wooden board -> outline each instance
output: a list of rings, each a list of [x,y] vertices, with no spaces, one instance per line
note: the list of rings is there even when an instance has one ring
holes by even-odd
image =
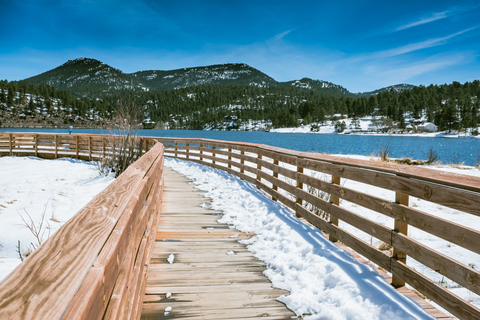
[[[272,288],[271,283],[262,273],[265,269],[265,264],[254,257],[239,240],[253,235],[247,235],[218,222],[219,212],[203,208],[199,205],[210,201],[185,178],[165,168],[165,193],[157,231],[157,237],[148,269],[147,284],[142,313],[142,319],[169,319],[178,317],[188,319],[288,319],[296,316],[280,302],[275,299],[281,295],[288,295],[288,291]],[[167,260],[171,253],[175,255],[172,265]],[[172,310],[165,316],[165,309],[170,306]],[[166,298],[167,291],[171,293],[171,297]],[[226,253],[233,251],[233,256]]]

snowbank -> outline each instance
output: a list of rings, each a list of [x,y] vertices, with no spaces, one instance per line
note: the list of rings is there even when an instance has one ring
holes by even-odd
[[[254,237],[246,241],[249,249],[254,252],[256,257],[266,262],[268,268],[265,273],[275,286],[290,291],[290,295],[277,298],[299,315],[304,314],[307,319],[433,319],[424,310],[407,298],[400,294],[373,269],[356,261],[350,254],[340,249],[323,236],[318,229],[305,225],[283,206],[271,200],[254,186],[225,172],[190,162],[171,159],[166,159],[164,164],[192,179],[199,189],[206,191],[206,196],[212,199],[211,207],[216,210],[220,210],[225,214],[219,221],[233,225],[238,230],[255,233]]]
[[[30,230],[25,226],[28,224],[37,229],[39,238],[43,242],[57,230],[96,195],[114,180],[114,175],[100,176],[96,164],[74,159],[43,160],[35,157],[0,157],[0,166],[2,170],[0,181],[0,281],[21,262],[17,248],[20,241],[20,251],[24,254],[33,246],[38,247],[38,241]]]

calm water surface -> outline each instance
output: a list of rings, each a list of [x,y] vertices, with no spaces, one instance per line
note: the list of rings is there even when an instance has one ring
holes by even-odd
[[[337,154],[377,155],[384,145],[390,143],[391,157],[397,158],[404,157],[427,160],[430,148],[438,153],[439,159],[442,163],[464,163],[468,165],[475,165],[480,162],[480,139],[466,138],[443,138],[421,137],[395,136],[355,135],[288,133],[217,131],[175,130],[139,130],[138,134],[144,136],[201,138],[236,141],[258,143],[301,151]],[[4,129],[0,128],[0,132],[35,132],[68,133],[68,129]],[[109,133],[109,130],[89,129],[74,129],[73,133]]]

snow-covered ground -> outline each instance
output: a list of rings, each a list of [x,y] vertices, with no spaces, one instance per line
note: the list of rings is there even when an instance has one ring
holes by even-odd
[[[303,224],[290,211],[280,204],[271,200],[253,185],[225,172],[191,162],[171,159],[166,159],[165,165],[189,177],[202,190],[206,191],[206,197],[211,198],[211,209],[222,210],[225,215],[218,221],[231,224],[240,231],[256,233],[250,240],[243,240],[259,259],[267,263],[267,269],[264,273],[272,281],[273,286],[288,290],[290,295],[277,298],[298,315],[306,314],[305,319],[432,319],[424,310],[407,298],[400,294],[373,269],[366,265],[358,263],[350,254],[343,251],[330,241],[317,229]]]
[[[68,159],[44,160],[32,157],[0,157],[0,281],[8,275],[15,267],[21,263],[17,250],[19,241],[21,254],[27,254],[28,250],[38,246],[38,241],[27,225],[37,230],[38,237],[42,243],[96,195],[114,180],[114,175],[101,176],[96,164],[74,159]]]
[[[180,161],[168,160],[166,165],[170,166],[193,179],[196,183],[200,182],[203,189],[208,191],[207,196],[214,199],[213,204],[215,209],[223,210],[226,214],[222,221],[231,223],[242,231],[263,232],[254,226],[255,217],[264,216],[262,205],[270,208],[274,205],[265,200],[267,204],[255,205],[246,200],[247,196],[237,196],[242,193],[230,186],[224,186],[222,181],[218,176],[228,179],[237,179],[226,174],[203,166]],[[477,269],[480,265],[480,256],[476,254],[409,225],[408,235],[414,239],[464,264]],[[480,230],[480,217],[465,213],[420,199],[411,196],[409,205],[419,210],[476,230]],[[480,305],[480,297],[411,258],[407,258],[407,264],[436,282],[447,288],[457,295],[479,307]],[[270,263],[269,257],[285,256],[287,252],[295,252],[294,246],[290,241],[293,235],[288,235],[285,239],[273,241],[264,247],[266,256],[257,252],[259,258]],[[341,199],[340,206],[383,225],[393,228],[394,220],[384,215]],[[342,179],[341,183],[344,187],[362,191],[382,198],[395,200],[395,192],[370,186],[350,180]],[[431,165],[430,169],[446,171],[458,174],[465,174],[480,177],[480,172],[478,168],[460,165]],[[340,220],[340,227],[353,234],[364,241],[381,248],[382,242],[344,222]],[[305,255],[292,263],[292,268],[303,271],[312,268],[321,274],[322,266],[308,267],[312,261],[304,265]],[[296,283],[301,283],[299,279],[294,277],[290,284],[284,284],[281,280],[279,287],[292,291],[296,287]],[[330,175],[315,173],[305,169],[305,174],[310,174],[327,181],[331,179]],[[370,161],[381,161],[377,158],[355,155],[341,156]],[[238,182],[254,193],[263,194],[247,183]],[[267,248],[280,248],[280,252],[271,253]],[[285,261],[278,263],[272,262],[273,268],[280,267]],[[294,294],[284,299],[285,303],[291,299],[296,299]],[[254,243],[250,248],[255,252],[258,245]],[[295,172],[297,168],[284,165]],[[267,225],[268,218],[259,224]],[[239,221],[240,217],[244,214],[248,217]],[[290,213],[288,220],[296,220]],[[267,232],[267,237],[271,238],[273,233]],[[318,288],[308,294],[315,295]],[[276,273],[269,269],[267,275]],[[233,212],[232,219],[229,219],[229,212]],[[284,194],[294,199],[294,195]],[[270,277],[273,282],[276,275]],[[299,286],[309,286],[303,283]],[[294,304],[303,299],[303,296]],[[324,243],[319,247],[324,248]],[[257,194],[252,195],[257,198]],[[276,227],[278,231],[282,230]],[[307,231],[311,235],[311,231]],[[287,246],[290,242],[291,246]]]
[[[298,314],[311,314],[307,319],[430,319],[423,310],[395,291],[370,267],[359,264],[347,253],[340,250],[317,230],[299,222],[290,211],[278,203],[271,200],[254,186],[222,171],[190,162],[166,158],[165,164],[194,180],[212,201],[211,207],[224,212],[221,222],[229,223],[242,231],[254,232],[256,236],[246,242],[257,257],[267,263],[268,269],[264,272],[276,286],[290,291],[290,295],[278,298]],[[23,253],[35,239],[22,220],[29,222],[29,214],[38,226],[44,212],[47,229],[43,240],[57,229],[92,198],[112,181],[113,177],[99,176],[96,165],[70,159],[42,160],[35,158],[0,157],[1,176],[0,181],[0,280],[20,263],[16,245],[20,241]],[[468,251],[409,226],[409,236],[451,257],[475,268],[480,267],[480,257]],[[480,218],[411,197],[410,206],[472,228],[480,229]],[[408,257],[407,263],[422,273],[451,289],[454,293],[479,306],[480,298]],[[393,227],[393,220],[380,214],[341,200],[342,207],[382,224]],[[364,191],[388,199],[394,199],[394,193],[388,190],[363,186],[359,183],[348,180],[341,180],[345,187]],[[430,166],[429,168],[476,176],[480,176],[480,169],[463,166]],[[380,245],[379,241],[340,221],[340,226],[363,240],[376,246]],[[352,155],[348,157],[373,161],[379,161],[371,157]]]

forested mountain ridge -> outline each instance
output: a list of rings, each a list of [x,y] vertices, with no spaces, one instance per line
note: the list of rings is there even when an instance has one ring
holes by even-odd
[[[317,127],[334,118],[342,118],[346,115],[352,119],[368,116],[382,121],[384,127],[407,129],[409,122],[434,122],[440,130],[453,130],[476,131],[480,122],[480,81],[425,86],[397,85],[384,88],[368,93],[352,94],[347,89],[329,82],[305,78],[287,82],[278,82],[259,71],[244,64],[231,64],[163,71],[144,71],[126,74],[97,60],[83,58],[67,62],[59,67],[24,81],[0,81],[0,126],[59,127],[71,125],[78,127],[109,127],[119,104],[130,104],[139,110],[140,120],[145,128],[246,130],[291,127],[312,123]]]
[[[324,81],[314,80],[306,78],[287,82],[279,82],[262,72],[246,64],[236,63],[187,68],[166,71],[158,70],[148,70],[127,74],[100,61],[88,58],[81,58],[73,60],[69,60],[65,64],[36,76],[24,80],[35,85],[45,84],[53,86],[60,90],[67,90],[73,95],[79,97],[101,97],[126,91],[139,92],[160,90],[160,91],[192,87],[203,85],[235,85],[261,87],[291,87],[311,90],[329,95],[337,95],[350,94],[346,88]]]
[[[278,85],[275,80],[260,71],[245,64],[222,64],[202,67],[186,68],[167,71],[152,70],[133,73],[132,75],[151,89],[156,90],[167,90],[183,88],[209,84],[227,84],[246,85],[262,87]]]
[[[411,90],[416,87],[414,85],[406,84],[396,84],[398,85],[394,85],[386,87],[372,91],[369,92],[357,93],[358,96],[364,96],[368,97],[374,95],[376,95],[382,92],[387,91],[393,90],[399,92],[405,90]]]
[[[95,59],[83,58],[74,60],[70,60],[58,67],[36,76],[25,79],[26,82],[39,85],[44,84],[52,86],[59,90],[67,90],[75,96],[98,96],[106,94],[110,92],[117,92],[125,90],[134,91],[148,90],[140,82],[133,77]]]

